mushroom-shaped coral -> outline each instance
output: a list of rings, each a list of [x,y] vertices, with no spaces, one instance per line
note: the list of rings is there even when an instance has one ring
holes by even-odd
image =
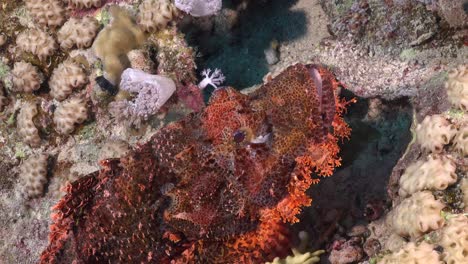
[[[410,197],[404,200],[387,215],[387,223],[392,227],[395,232],[401,236],[409,236],[412,238],[416,238],[430,231],[439,229],[445,223],[440,213],[445,206],[443,203],[435,199],[433,195],[428,191],[416,192]]]
[[[78,97],[73,97],[63,102],[59,105],[55,111],[54,115],[53,120],[55,126],[55,130],[59,133],[65,135],[72,133],[75,128],[75,124],[81,124],[87,119],[88,115],[87,104],[85,100]]]
[[[177,14],[177,10],[172,3],[168,0],[144,0],[139,7],[139,12],[137,18],[138,23],[144,30],[149,32],[164,28],[175,18]]]
[[[61,1],[57,0],[25,0],[26,7],[35,21],[42,26],[57,27],[63,24],[64,18],[64,14],[65,10],[62,6]]]
[[[80,49],[86,48],[90,47],[99,29],[99,23],[94,17],[86,16],[82,18],[70,18],[61,28],[58,32],[57,37],[59,43],[62,49],[67,50],[75,46]]]
[[[104,4],[104,0],[65,0],[68,4],[75,8],[82,9],[86,9],[96,7],[100,7]]]
[[[37,56],[41,60],[45,59],[54,53],[57,48],[57,45],[55,41],[50,35],[43,31],[38,29],[30,29],[20,33],[17,38],[16,42],[18,46],[21,50],[25,52],[29,52]]]
[[[23,189],[23,191],[27,198],[36,198],[42,195],[44,191],[45,184],[47,183],[47,173],[48,155],[44,154],[40,154],[31,156],[23,162],[20,168],[20,177]]]
[[[179,9],[195,17],[208,16],[213,15],[219,11],[220,9],[221,11],[222,4],[222,0],[175,0],[175,6]]]
[[[86,84],[88,80],[86,75],[84,71],[80,66],[80,65],[70,60],[66,60],[57,67],[53,72],[51,77],[49,81],[50,93],[56,100],[62,101],[68,97],[73,91],[73,90],[81,87]]]
[[[29,102],[25,102],[23,105],[17,118],[17,125],[18,133],[25,143],[33,147],[38,147],[41,140],[37,129],[32,119],[38,114],[37,108],[37,104]]]
[[[120,84],[120,88],[125,91],[136,94],[135,98],[131,101],[127,100],[122,100],[111,102],[109,106],[109,112],[121,122],[127,122],[137,127],[139,126],[142,120],[146,120],[151,116],[157,113],[160,109],[172,95],[176,89],[175,83],[169,78],[158,75],[152,75],[139,70],[129,68],[124,71],[122,75],[122,79]]]
[[[465,111],[468,111],[468,70],[466,65],[462,65],[450,71],[448,79],[445,85],[446,87],[449,101],[456,107]]]
[[[445,190],[449,185],[454,184],[457,180],[457,176],[455,172],[456,168],[455,164],[449,157],[430,155],[426,161],[417,161],[409,166],[407,168],[399,181],[400,185],[399,194],[404,197],[408,196],[416,192],[424,190]]]
[[[427,115],[423,120],[416,128],[416,137],[417,141],[421,146],[424,150],[435,153],[439,153],[443,150],[444,146],[449,143],[456,133],[456,128],[445,118],[441,115]]]
[[[437,264],[442,264],[443,262],[439,260],[440,257],[437,251],[435,251],[433,246],[424,241],[417,245],[412,242],[408,243],[405,247],[396,252],[386,255],[376,263],[381,264],[393,264],[414,263]]]
[[[31,64],[23,61],[15,63],[12,71],[11,72],[12,81],[13,85],[13,90],[17,92],[21,92],[30,93],[39,89],[43,79],[37,68]]]
[[[440,245],[444,248],[443,257],[446,263],[451,263],[455,264],[462,263],[468,263],[468,220],[467,216],[463,215],[457,215],[459,216],[449,218],[445,227],[441,230],[441,234]]]

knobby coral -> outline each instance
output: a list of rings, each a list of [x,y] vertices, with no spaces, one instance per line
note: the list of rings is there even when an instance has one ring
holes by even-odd
[[[298,222],[297,215],[303,207],[311,204],[311,200],[305,193],[314,181],[309,172],[316,169],[327,176],[332,167],[339,164],[337,140],[349,135],[349,129],[340,116],[345,104],[334,95],[337,84],[331,73],[319,66],[298,64],[288,68],[248,97],[231,88],[216,90],[210,104],[199,113],[191,115],[160,130],[146,143],[138,147],[126,157],[100,161],[103,168],[100,172],[83,177],[67,186],[67,193],[55,207],[48,246],[41,256],[41,263],[70,263],[74,261],[89,263],[254,263],[272,260],[276,256],[285,256],[289,247],[288,223]]]

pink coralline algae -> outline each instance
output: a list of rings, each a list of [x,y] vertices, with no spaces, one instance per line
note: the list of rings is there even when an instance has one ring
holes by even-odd
[[[200,113],[191,114],[181,121],[170,124],[156,133],[149,141],[124,158],[101,161],[103,169],[68,185],[66,194],[54,208],[48,246],[41,256],[41,263],[262,263],[287,254],[290,247],[288,224],[300,221],[297,217],[303,207],[311,205],[311,201],[306,192],[312,184],[319,181],[318,176],[329,176],[335,167],[340,165],[338,141],[349,136],[350,129],[340,116],[349,102],[338,99],[335,93],[338,84],[331,73],[321,66],[295,64],[248,96],[231,88],[217,89],[207,105]],[[319,96],[316,83],[321,85],[321,96]]]

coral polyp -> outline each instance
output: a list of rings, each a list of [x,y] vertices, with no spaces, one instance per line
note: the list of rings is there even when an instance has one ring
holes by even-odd
[[[88,263],[126,262],[141,263],[257,263],[286,255],[290,244],[288,224],[298,221],[297,216],[302,208],[311,204],[311,200],[305,192],[317,180],[303,170],[333,169],[322,165],[325,159],[333,167],[339,163],[337,140],[349,134],[349,129],[341,117],[342,105],[335,94],[338,84],[329,71],[319,66],[297,64],[290,67],[248,97],[229,87],[216,91],[208,106],[199,113],[193,114],[160,130],[146,143],[136,148],[134,152],[122,158],[101,161],[102,170],[80,179],[67,186],[67,193],[55,207],[48,248],[42,254],[41,263],[67,263],[73,261]],[[247,131],[254,138],[271,133],[260,141],[238,140],[232,136],[238,130]],[[318,70],[323,81],[322,95],[318,91],[310,72],[311,68]],[[333,122],[328,122],[328,114],[334,115]],[[287,121],[288,116],[295,116],[293,120]],[[307,165],[300,158],[310,160]],[[347,128],[344,133],[338,126]]]

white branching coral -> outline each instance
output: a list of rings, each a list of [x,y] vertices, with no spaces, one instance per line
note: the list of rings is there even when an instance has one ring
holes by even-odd
[[[439,153],[443,150],[444,146],[449,143],[456,133],[456,128],[445,118],[441,115],[434,115],[430,116],[426,116],[422,122],[416,126],[416,137],[417,141],[421,146],[425,150],[435,153]]]
[[[99,23],[94,17],[86,16],[82,18],[70,18],[61,28],[58,32],[57,37],[59,43],[61,48],[65,50],[70,49],[75,46],[80,49],[87,48],[92,45],[93,41],[96,36],[99,29]]]
[[[47,182],[47,175],[48,155],[44,154],[37,155],[31,156],[24,161],[20,168],[20,178],[24,194],[25,194],[28,199],[40,197],[43,194],[45,185]]]
[[[29,52],[37,56],[40,60],[44,60],[53,54],[57,48],[57,45],[54,39],[44,31],[37,29],[30,29],[25,31],[24,31],[19,34],[16,40],[17,45],[21,50],[25,52]]]
[[[63,102],[59,105],[55,111],[54,115],[53,120],[55,126],[55,130],[59,133],[65,135],[72,133],[75,128],[75,125],[83,123],[87,119],[88,115],[87,104],[85,100],[78,97],[74,97],[67,100]]]
[[[446,87],[449,101],[456,107],[465,111],[468,111],[468,72],[467,65],[462,65],[450,71],[448,79],[445,85]]]
[[[216,14],[217,12],[221,10],[222,4],[222,0],[175,0],[175,6],[179,9],[195,17],[208,16]]]
[[[40,140],[39,132],[34,123],[33,119],[38,113],[37,106],[35,103],[25,102],[23,105],[17,118],[17,127],[18,133],[23,140],[23,142],[33,147],[38,147],[40,144],[41,138]]]
[[[378,264],[394,264],[413,263],[436,264],[443,264],[443,262],[439,260],[440,257],[438,253],[434,250],[433,246],[425,242],[418,245],[412,242],[410,242],[403,248],[397,252],[386,255],[378,261]]]
[[[426,161],[421,160],[409,165],[399,180],[400,186],[399,192],[400,196],[405,197],[422,190],[445,190],[449,185],[454,184],[457,180],[457,176],[455,172],[456,168],[455,163],[450,158],[443,156],[438,156],[430,155]]]
[[[87,76],[84,71],[80,66],[80,65],[70,60],[67,60],[62,63],[54,70],[49,82],[50,94],[57,100],[61,101],[67,98],[73,91],[73,90],[81,87],[86,84],[88,80]]]
[[[149,32],[164,28],[166,27],[168,23],[172,21],[177,15],[177,10],[172,3],[168,0],[144,0],[139,7],[139,12],[137,18],[138,23],[144,30]]]
[[[11,72],[11,78],[13,86],[13,90],[16,92],[21,92],[30,93],[39,89],[42,82],[43,78],[39,71],[36,67],[29,63],[22,61],[15,63],[12,71]]]
[[[136,95],[132,101],[122,100],[111,102],[109,106],[110,113],[120,121],[128,122],[132,125],[138,127],[142,120],[146,120],[151,116],[157,113],[162,106],[163,106],[176,90],[175,84],[170,78],[158,75],[152,75],[139,70],[129,68],[124,71],[121,77],[120,88],[125,91],[129,92]]]
[[[201,74],[204,78],[198,85],[199,88],[202,89],[206,88],[209,85],[213,86],[216,90],[225,80],[225,76],[222,73],[220,69],[215,69],[215,70],[212,74],[211,69],[204,69]]]
[[[463,215],[459,215],[448,219],[446,226],[441,230],[441,234],[440,245],[444,248],[443,257],[445,261],[449,264],[468,263],[468,218]]]
[[[439,229],[444,224],[444,220],[441,215],[441,211],[445,206],[443,203],[435,199],[433,195],[428,191],[416,192],[410,197],[405,199],[388,214],[387,219],[387,223],[399,236],[409,236],[412,238],[416,238],[430,231]]]
[[[65,0],[68,4],[76,8],[81,9],[86,9],[96,7],[100,7],[104,4],[104,0]]]
[[[63,24],[64,18],[64,14],[65,10],[62,6],[61,1],[57,0],[25,0],[26,8],[37,23],[43,26],[53,27],[57,27]]]

